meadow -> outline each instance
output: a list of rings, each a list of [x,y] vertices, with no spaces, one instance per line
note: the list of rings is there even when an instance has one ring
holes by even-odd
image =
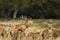
[[[56,19],[29,19],[34,22],[33,25],[34,26],[38,28],[38,27],[41,28],[47,28],[48,26],[48,24],[49,20],[53,20],[52,21],[53,26],[52,27],[56,28],[60,28],[60,20]],[[0,27],[8,27],[10,23],[12,25],[22,24],[20,23],[25,23],[26,20],[22,19],[14,19],[10,20],[0,20]],[[32,28],[32,25],[31,26]]]

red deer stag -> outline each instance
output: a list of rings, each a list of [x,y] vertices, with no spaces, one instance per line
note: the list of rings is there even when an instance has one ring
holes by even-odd
[[[22,32],[23,31],[30,26],[31,22],[32,23],[34,22],[32,21],[27,20],[25,24],[22,24],[16,25],[15,29],[17,29],[17,30]]]

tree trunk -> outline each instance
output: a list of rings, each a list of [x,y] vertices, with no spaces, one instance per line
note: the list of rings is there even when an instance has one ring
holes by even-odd
[[[13,15],[14,20],[16,17],[16,15],[18,11],[16,10]]]

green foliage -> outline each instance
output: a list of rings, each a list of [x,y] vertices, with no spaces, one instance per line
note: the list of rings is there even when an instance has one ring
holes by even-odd
[[[58,18],[59,20],[60,16],[60,4],[59,0],[51,1],[53,0],[0,0],[0,15],[4,18],[6,14],[5,12],[7,8],[8,12],[7,13],[10,17],[11,15],[10,14],[12,13],[10,13],[13,9],[13,11],[17,11],[18,13],[18,11],[30,16],[33,18]],[[12,16],[14,14],[13,12]],[[7,17],[8,17],[8,16],[7,15]]]

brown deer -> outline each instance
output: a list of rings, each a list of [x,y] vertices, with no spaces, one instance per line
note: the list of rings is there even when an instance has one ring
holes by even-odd
[[[56,40],[57,37],[60,37],[60,30],[58,29],[53,29],[53,36]]]
[[[24,40],[22,39],[26,40],[27,39],[23,39],[26,37],[26,33],[24,32],[18,32],[18,33],[20,40]]]
[[[29,32],[27,35],[28,40],[30,38],[32,38],[32,40],[40,40],[40,32],[32,31],[34,32]]]
[[[17,30],[22,32],[27,28],[29,27],[32,22],[33,24],[33,21],[31,21],[27,20],[26,23],[22,24],[19,24],[15,26],[15,30],[16,28]]]
[[[18,37],[18,33],[17,29],[13,29],[10,33],[12,39],[10,40],[17,40]]]
[[[1,27],[0,28],[0,37],[4,37],[6,35],[6,31],[5,28]]]
[[[56,29],[52,29],[52,37],[55,39],[59,37],[60,37],[60,30]],[[49,37],[49,30],[47,29],[43,31],[42,34],[42,38],[44,39],[48,39]]]

